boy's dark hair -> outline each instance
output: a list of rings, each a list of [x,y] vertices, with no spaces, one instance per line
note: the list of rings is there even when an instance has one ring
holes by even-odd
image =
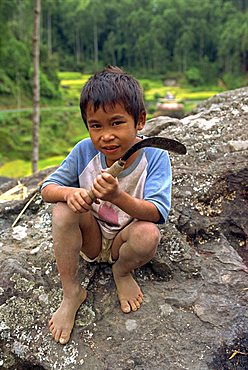
[[[95,73],[87,82],[83,87],[80,98],[80,107],[83,120],[88,129],[86,112],[88,104],[91,103],[95,111],[101,106],[105,111],[107,105],[114,107],[117,103],[121,104],[125,109],[134,119],[135,127],[137,126],[139,120],[140,114],[145,111],[145,106],[141,87],[138,81],[133,77],[124,72],[122,69],[109,65],[103,71]]]

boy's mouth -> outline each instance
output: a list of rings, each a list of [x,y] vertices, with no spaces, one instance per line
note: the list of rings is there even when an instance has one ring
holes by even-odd
[[[120,147],[121,146],[113,145],[108,145],[110,146],[105,146],[103,147],[103,151],[107,154],[112,154],[117,152],[117,151]]]

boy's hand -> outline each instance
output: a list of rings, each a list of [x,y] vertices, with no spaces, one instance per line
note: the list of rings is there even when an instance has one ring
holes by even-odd
[[[70,192],[66,195],[65,199],[67,203],[67,204],[72,211],[78,213],[85,213],[92,209],[92,200],[89,196],[87,190],[82,188],[71,188]]]
[[[97,176],[93,184],[92,190],[96,198],[114,203],[114,200],[120,195],[121,191],[120,187],[119,186],[118,179],[113,177],[112,175],[102,170],[102,174]]]

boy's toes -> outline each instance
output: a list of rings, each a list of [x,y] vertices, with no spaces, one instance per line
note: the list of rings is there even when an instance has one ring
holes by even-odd
[[[70,337],[70,332],[69,334],[66,330],[64,333],[61,329],[57,329],[53,328],[55,329],[51,330],[53,338],[54,338],[55,342],[62,344],[66,344],[69,341]]]
[[[59,340],[60,344],[65,344],[69,341],[70,337],[70,334],[66,333],[62,333]]]
[[[141,305],[138,299],[135,301],[136,308],[139,309]]]
[[[70,337],[70,336],[67,338],[62,338],[64,337],[60,338],[59,343],[63,345],[67,343],[69,341]]]
[[[57,330],[55,328],[52,332],[53,337],[56,342],[59,342],[60,337],[61,333],[61,330]]]
[[[140,297],[136,298],[138,299],[133,299],[128,301],[126,300],[121,300],[120,302],[121,306],[121,310],[125,313],[128,313],[132,311],[137,311],[140,307],[142,302],[142,298]]]
[[[137,299],[133,299],[135,300],[130,301],[130,306],[131,304],[132,311],[136,311],[140,308],[140,304],[138,300]]]
[[[51,333],[53,338],[55,339],[57,330],[54,328],[49,330],[51,331]]]
[[[120,302],[121,306],[121,310],[125,313],[129,313],[131,310],[131,308],[129,304],[126,300],[121,300]]]

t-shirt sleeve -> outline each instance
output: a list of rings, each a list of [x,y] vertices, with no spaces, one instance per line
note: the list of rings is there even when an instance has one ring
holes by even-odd
[[[44,182],[41,188],[42,189],[50,184],[56,184],[61,186],[76,187],[80,187],[79,182],[79,176],[87,164],[93,154],[91,142],[87,139],[86,139],[79,142],[72,150],[64,160],[55,172],[50,175]]]
[[[163,224],[168,216],[171,205],[172,176],[171,166],[169,156],[167,152],[162,150],[154,150],[149,147],[146,152],[148,162],[147,175],[146,181],[144,189],[144,199],[151,202],[156,206],[160,213],[161,217],[158,223]]]

